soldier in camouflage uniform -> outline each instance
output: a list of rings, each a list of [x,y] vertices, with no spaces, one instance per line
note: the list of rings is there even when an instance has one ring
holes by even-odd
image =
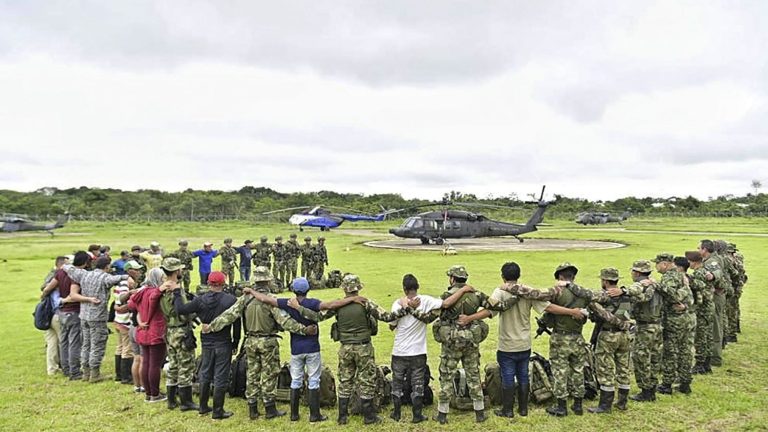
[[[725,265],[731,289],[726,292],[725,318],[725,327],[724,341],[728,343],[737,342],[737,311],[739,298],[743,284],[741,281],[742,273],[739,269],[743,270],[743,263],[738,263],[735,258],[733,253],[729,250],[729,244],[723,240],[716,241],[716,248],[719,252]]]
[[[630,398],[638,402],[651,402],[656,400],[656,390],[661,358],[661,350],[663,345],[661,321],[661,309],[662,303],[661,294],[656,292],[657,284],[649,278],[652,271],[650,260],[638,260],[633,263],[631,270],[634,283],[626,288],[627,294],[633,300],[632,317],[636,320],[637,326],[635,338],[632,348],[631,358],[634,368],[636,382],[642,391]]]
[[[301,247],[298,243],[296,233],[292,233],[285,245],[286,251],[286,281],[293,281],[297,276],[297,269],[298,259],[301,254]]]
[[[657,291],[662,294],[663,304],[663,318],[662,322],[663,334],[663,345],[662,364],[663,376],[662,383],[657,389],[660,394],[672,394],[672,384],[676,381],[680,382],[679,392],[686,394],[691,393],[691,378],[692,357],[695,322],[695,315],[691,314],[689,309],[693,306],[693,296],[689,287],[685,271],[688,267],[688,263],[683,256],[677,260],[672,254],[662,253],[655,258],[656,270],[663,275],[657,287]]]
[[[247,334],[244,344],[247,358],[247,376],[246,397],[248,401],[250,420],[259,418],[258,405],[258,398],[261,397],[264,403],[267,419],[283,416],[286,412],[277,410],[275,404],[275,396],[280,368],[278,334],[282,329],[299,334],[316,334],[318,328],[313,325],[305,327],[294,320],[284,311],[262,302],[247,294],[240,297],[235,304],[220,315],[208,325],[203,326],[203,332],[215,332],[234,322],[243,315]],[[252,280],[255,290],[263,294],[268,294],[270,284],[273,280],[268,268],[261,266],[254,269]]]
[[[185,291],[189,291],[191,282],[190,277],[190,273],[193,269],[193,256],[192,252],[188,250],[188,240],[182,240],[178,242],[179,249],[169,254],[168,256],[176,258],[184,265],[179,278],[179,282],[180,282]]]
[[[237,262],[236,262],[238,253],[232,245],[232,239],[227,237],[224,241],[224,246],[219,249],[219,254],[221,257],[221,268],[223,273],[227,276],[227,280],[229,284],[234,286],[235,282],[235,270],[237,267]]]
[[[325,244],[325,238],[321,236],[317,238],[318,243],[314,246],[313,251],[312,260],[313,266],[312,273],[314,278],[318,280],[322,280],[325,274],[324,271],[326,265],[328,265],[328,257],[327,250]]]
[[[706,272],[706,280],[713,286],[713,301],[715,308],[715,315],[713,321],[713,331],[711,355],[708,366],[722,366],[723,330],[723,324],[725,309],[725,285],[723,265],[715,252],[715,245],[713,241],[709,240],[702,240],[699,247],[699,251],[704,259],[703,263],[703,267]]]
[[[728,243],[727,252],[732,258],[734,267],[737,273],[737,277],[734,280],[734,287],[735,295],[732,299],[731,310],[733,315],[729,315],[729,327],[733,329],[732,336],[733,342],[736,342],[736,333],[740,333],[740,300],[743,290],[743,288],[748,279],[744,265],[744,256],[739,252],[734,243]]]
[[[162,260],[161,267],[166,275],[166,280],[160,288],[163,293],[160,303],[161,309],[166,319],[166,335],[167,353],[169,366],[166,374],[167,396],[168,409],[174,409],[180,407],[181,411],[196,411],[200,408],[192,401],[192,386],[195,367],[195,349],[183,343],[187,332],[192,331],[191,326],[192,316],[178,314],[174,305],[174,296],[173,291],[180,287],[178,279],[184,266],[178,258],[169,257]],[[182,288],[180,294],[183,305],[188,301],[187,291]],[[176,398],[177,390],[181,404],[177,404]]]
[[[255,267],[262,266],[268,269],[272,268],[271,263],[272,246],[268,242],[267,236],[262,236],[259,243],[254,246],[253,258],[252,259]]]
[[[279,287],[280,292],[286,288],[288,284],[285,277],[286,275],[286,266],[287,250],[285,246],[282,242],[282,236],[277,236],[275,239],[275,243],[272,247],[273,261],[273,266],[272,270]]]
[[[311,280],[311,272],[313,267],[312,258],[314,248],[311,242],[312,238],[308,236],[304,238],[304,244],[300,246],[300,252],[302,260],[301,267],[301,276]]]
[[[727,247],[727,243],[722,240],[714,240],[715,255],[716,255],[722,270],[722,275],[721,288],[724,294],[723,298],[724,302],[721,315],[722,343],[723,349],[731,341],[729,338],[730,333],[728,315],[729,303],[735,292],[733,279],[738,277],[731,260],[726,251]]]
[[[135,279],[137,287],[139,286],[144,282],[146,275],[147,270],[145,262],[141,256],[142,248],[138,245],[134,245],[131,249],[131,256],[130,258],[134,260],[141,265],[140,275],[138,279]]]
[[[704,374],[712,372],[709,363],[712,352],[712,343],[715,308],[713,300],[714,287],[712,283],[707,280],[707,272],[703,266],[703,257],[699,251],[689,251],[684,254],[688,260],[693,271],[690,277],[690,287],[694,296],[694,309],[696,316],[696,326],[694,339],[695,353],[695,364],[692,370],[693,374]]]

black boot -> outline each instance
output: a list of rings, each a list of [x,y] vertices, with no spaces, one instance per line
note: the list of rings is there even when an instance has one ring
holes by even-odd
[[[259,418],[260,414],[258,410],[258,402],[254,400],[255,401],[248,401],[249,412],[249,416],[250,420],[255,420]]]
[[[709,357],[705,359],[702,366],[703,368],[703,374],[712,374],[712,371],[710,359]]]
[[[601,390],[599,403],[597,407],[588,409],[589,412],[598,414],[603,413],[610,413],[612,410],[612,406],[615,394],[615,391],[605,391]]]
[[[205,384],[200,386],[200,398],[199,411],[198,411],[200,415],[206,415],[212,411],[208,404],[211,392],[211,388],[209,384]],[[215,405],[215,399],[214,401],[214,407]]]
[[[290,393],[290,421],[299,421],[299,406],[300,390],[291,388]]]
[[[428,418],[422,414],[423,406],[423,397],[417,396],[412,399],[412,412],[413,416],[412,423],[416,424],[427,420]]]
[[[401,418],[401,405],[402,401],[400,397],[396,396],[392,398],[393,404],[393,409],[391,415],[390,413],[390,418],[397,422],[399,422]]]
[[[118,382],[122,381],[122,372],[121,359],[121,355],[116,355],[114,356],[115,360],[115,374],[114,381]]]
[[[672,388],[671,384],[663,383],[657,388],[658,393],[662,394],[671,395],[673,391],[672,392]]]
[[[549,407],[546,411],[548,414],[553,415],[559,417],[567,416],[567,399],[557,399],[557,404]]]
[[[121,384],[133,384],[132,366],[133,366],[134,359],[132,358],[125,358],[121,359],[120,368],[121,366]]]
[[[187,411],[199,411],[199,406],[193,402],[192,395],[192,386],[186,386],[184,387],[179,387],[178,392],[180,399],[180,411],[184,412]]]
[[[171,385],[167,386],[167,408],[172,410],[178,407],[178,404],[176,398],[177,391],[178,387],[175,385]]]
[[[319,422],[327,420],[327,417],[321,414],[320,409],[320,404],[319,400],[320,396],[319,389],[310,389],[308,394],[308,398],[310,413],[310,422]]]
[[[477,423],[481,423],[487,420],[487,416],[485,414],[484,408],[483,410],[475,410],[476,422]]]
[[[438,411],[437,415],[432,419],[436,421],[440,424],[444,425],[448,423],[447,418],[447,413],[440,412]]]
[[[214,388],[213,395],[213,408],[212,419],[216,420],[225,419],[231,417],[233,413],[224,410],[224,403],[226,396],[227,388],[223,387]],[[202,388],[201,390],[201,399],[202,397]],[[207,389],[210,391],[210,388]]]
[[[496,416],[510,418],[514,417],[514,398],[515,386],[508,388],[502,387],[501,392],[501,403],[502,407],[501,410],[495,410],[494,412]]]
[[[680,384],[678,389],[680,392],[681,393],[686,394],[690,394],[692,391],[690,386],[690,382],[684,382]]]
[[[381,422],[381,420],[376,413],[375,410],[372,399],[361,399],[361,405],[362,413],[364,417],[364,424],[367,425]]]
[[[651,390],[649,389],[641,389],[641,392],[635,395],[630,397],[633,401],[640,402],[649,402],[655,400],[655,395],[653,398],[651,395]]]
[[[283,416],[287,413],[284,411],[277,410],[274,399],[269,402],[265,402],[265,418],[270,419]]]
[[[629,389],[619,389],[618,392],[618,400],[616,404],[615,405],[616,408],[623,411],[628,409],[627,408],[627,402],[629,391]]]
[[[574,400],[573,404],[571,408],[574,414],[579,416],[583,415],[583,410],[582,403],[583,399],[581,398],[574,398]]]
[[[528,413],[528,405],[530,393],[530,384],[521,384],[517,386],[518,406],[518,411],[519,415],[525,417]]]
[[[338,416],[337,423],[340,425],[346,425],[348,421],[348,412],[349,398],[339,398]]]
[[[702,361],[697,360],[695,364],[691,369],[691,374],[703,374],[704,370]]]
[[[656,390],[657,392],[656,385],[648,390],[648,394],[650,399],[650,401],[656,401]]]

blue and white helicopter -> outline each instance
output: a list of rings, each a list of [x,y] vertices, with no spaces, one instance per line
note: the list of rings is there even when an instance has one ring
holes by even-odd
[[[299,226],[299,230],[303,232],[303,228],[308,227],[318,228],[322,231],[326,231],[339,226],[346,221],[354,222],[363,221],[374,221],[378,222],[386,220],[387,216],[391,214],[403,211],[405,209],[388,210],[381,206],[382,212],[375,215],[358,214],[348,213],[337,213],[328,209],[331,207],[315,206],[304,206],[300,207],[287,208],[263,213],[265,215],[269,215],[288,211],[301,210],[305,210],[291,215],[288,220],[291,224]]]

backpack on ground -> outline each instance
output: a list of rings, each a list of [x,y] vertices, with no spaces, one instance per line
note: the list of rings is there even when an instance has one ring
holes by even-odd
[[[275,400],[282,402],[290,402],[290,394],[292,378],[291,379],[289,364],[285,362],[278,373],[277,382],[277,386],[275,396]]]
[[[453,382],[453,391],[449,403],[450,407],[458,410],[467,411],[474,411],[474,404],[470,394],[466,377],[465,369],[461,368],[454,373]],[[490,400],[488,396],[484,394],[484,406],[490,406]]]
[[[533,402],[542,404],[553,398],[552,385],[553,376],[551,370],[550,362],[538,353],[533,352],[529,360],[529,372],[530,394],[530,398]]]
[[[599,386],[595,364],[595,359],[593,351],[588,343],[584,343],[584,347],[585,351],[584,380],[585,394],[584,398],[590,400],[594,400],[599,393]]]
[[[430,384],[433,379],[428,363],[426,366],[425,364],[424,383],[424,388],[422,400],[424,406],[431,405],[434,403],[434,394]],[[412,405],[412,400],[411,395],[412,391],[411,374],[406,374],[403,386],[403,394],[401,398],[401,404],[406,405]]]
[[[323,365],[321,373],[319,388],[319,399],[321,407],[334,407],[336,404],[337,398],[335,378],[331,370],[327,365]],[[303,405],[308,406],[308,382],[305,374],[304,391],[302,401]]]
[[[389,405],[391,402],[391,380],[388,376],[391,372],[390,366],[382,365],[377,367],[373,402],[374,410],[377,413],[382,411],[383,407]],[[361,405],[361,399],[359,390],[356,385],[352,393],[349,404],[349,412],[354,415],[354,414],[362,414]]]
[[[231,397],[239,397],[244,398],[245,396],[247,379],[247,356],[245,355],[245,351],[243,348],[238,354],[235,361],[231,365],[230,384],[229,393]]]
[[[502,401],[501,400],[502,384],[500,366],[497,362],[491,362],[485,365],[485,377],[483,386],[484,394],[489,398],[491,405],[500,405]]]
[[[46,296],[37,304],[33,313],[35,327],[39,330],[50,330],[51,325],[54,314],[53,302],[50,295]]]

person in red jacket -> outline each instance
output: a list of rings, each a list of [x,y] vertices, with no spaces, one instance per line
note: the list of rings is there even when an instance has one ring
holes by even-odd
[[[165,319],[160,307],[160,301],[162,294],[159,289],[163,279],[164,273],[160,268],[153,268],[147,275],[147,281],[145,287],[131,296],[128,303],[129,310],[138,311],[138,320],[139,324],[136,334],[136,341],[141,345],[142,361],[142,368],[141,372],[146,394],[145,401],[150,402],[158,402],[166,400],[166,395],[160,392],[160,382],[161,372],[166,353],[166,346],[164,338],[166,327]]]

